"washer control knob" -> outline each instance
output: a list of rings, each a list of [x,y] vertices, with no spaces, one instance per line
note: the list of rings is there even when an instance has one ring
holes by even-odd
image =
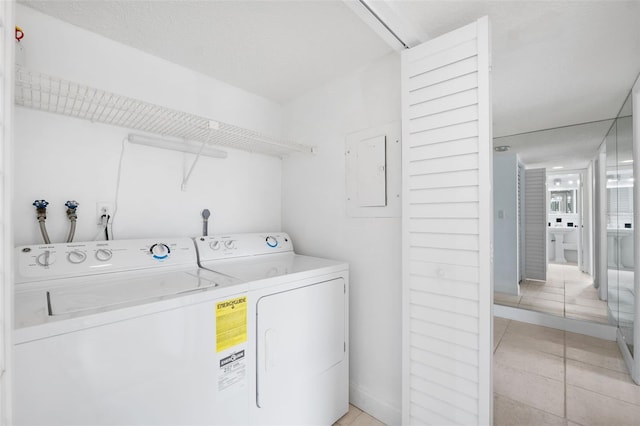
[[[36,260],[37,264],[43,267],[48,267],[52,264],[55,263],[56,258],[55,253],[49,250],[45,250],[45,251],[36,257]]]
[[[235,241],[233,240],[228,240],[224,241],[224,247],[227,249],[231,249],[235,248]]]
[[[73,264],[79,264],[85,261],[87,256],[85,252],[78,250],[74,250],[70,252],[69,252],[67,256],[68,261]]]
[[[266,239],[266,243],[269,247],[273,248],[277,247],[279,242],[278,241],[274,236],[267,236]]]
[[[170,249],[168,245],[162,243],[158,243],[151,246],[150,251],[154,259],[162,260],[168,258],[170,253]]]
[[[216,240],[215,240],[211,242],[210,243],[209,245],[212,250],[219,250],[220,248],[220,241]]]
[[[95,256],[98,261],[104,262],[109,261],[112,257],[112,251],[106,248],[102,248],[97,250],[96,249]]]

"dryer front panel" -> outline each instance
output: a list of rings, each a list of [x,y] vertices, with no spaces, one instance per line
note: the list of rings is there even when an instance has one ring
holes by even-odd
[[[277,414],[283,423],[330,424],[336,419],[322,418],[341,408],[340,396],[347,392],[347,372],[346,341],[347,329],[346,306],[347,296],[345,279],[339,278],[261,297],[257,302],[256,312],[257,386],[256,402],[264,421]],[[344,379],[337,378],[344,375]]]

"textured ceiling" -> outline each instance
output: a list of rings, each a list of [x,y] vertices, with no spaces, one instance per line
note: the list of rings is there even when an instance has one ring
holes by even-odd
[[[392,50],[341,1],[139,1],[65,0],[43,1],[19,0],[20,2],[50,15],[279,102],[285,102],[388,53]],[[615,117],[640,70],[640,1],[397,1],[387,2],[391,8],[423,32],[435,37],[488,14],[492,29],[494,135],[498,137]],[[567,132],[553,145],[527,136],[527,148],[542,144],[547,163],[566,153],[566,146],[587,159],[597,139],[602,140],[603,134],[589,136],[589,143],[570,140]],[[593,131],[603,131],[600,127],[588,126]],[[535,164],[546,164],[541,156]],[[585,139],[586,135],[578,131],[577,137]]]
[[[173,62],[198,71],[236,86],[279,102],[285,102],[325,82],[356,69],[393,50],[378,37],[341,1],[152,1],[56,0],[52,1],[19,1],[22,3],[54,17]]]
[[[415,25],[425,29],[432,37],[459,27],[485,15],[490,17],[492,35],[494,136],[501,136],[615,117],[640,70],[640,1],[426,1],[422,2],[400,1],[393,5]]]

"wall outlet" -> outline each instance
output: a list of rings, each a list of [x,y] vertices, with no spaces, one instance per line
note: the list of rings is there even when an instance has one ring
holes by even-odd
[[[114,206],[113,203],[103,202],[96,202],[96,208],[97,224],[99,225],[104,224],[103,216],[105,215],[113,217]]]

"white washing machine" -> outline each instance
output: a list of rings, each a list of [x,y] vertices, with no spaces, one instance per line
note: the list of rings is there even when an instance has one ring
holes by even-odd
[[[247,286],[229,277],[204,278],[198,265],[194,243],[191,239],[166,239],[161,241],[139,240],[55,244],[19,247],[16,254],[14,358],[14,424],[51,425],[109,425],[248,424],[248,413]]]
[[[249,423],[259,425],[331,425],[348,411],[348,368],[349,364],[348,313],[348,265],[343,262],[295,254],[290,237],[285,233],[257,233],[201,237],[196,239],[200,266],[214,274],[247,283],[248,287],[249,338],[248,350],[253,361],[248,369],[249,377]]]

